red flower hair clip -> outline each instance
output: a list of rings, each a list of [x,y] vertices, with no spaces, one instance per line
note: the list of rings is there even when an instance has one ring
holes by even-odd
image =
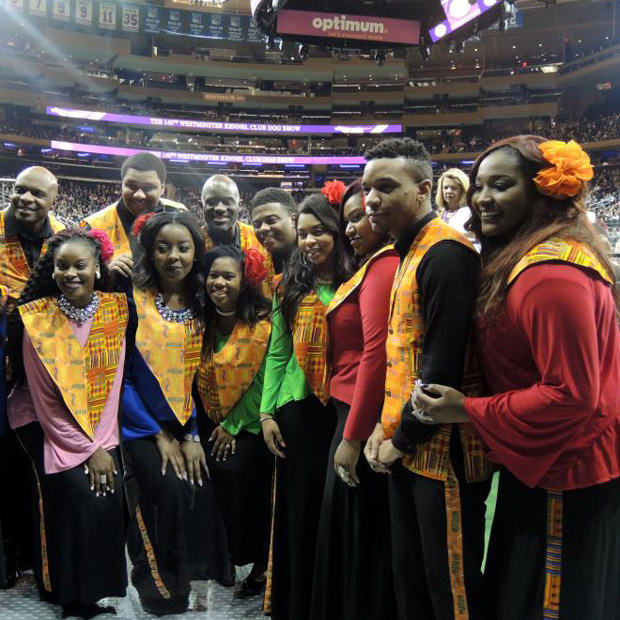
[[[325,182],[325,186],[321,189],[321,193],[326,196],[327,199],[330,204],[335,207],[339,207],[343,196],[346,190],[346,186],[343,182],[339,180]]]
[[[153,212],[143,214],[136,218],[132,228],[132,232],[133,236],[137,238],[145,224],[156,214]]]
[[[104,262],[108,262],[112,258],[114,254],[115,248],[106,232],[100,229],[92,229],[87,232],[87,235],[93,238],[99,243],[101,251],[101,257]]]
[[[257,250],[253,248],[244,250],[245,258],[245,280],[248,285],[254,287],[258,287],[265,279],[268,273],[265,263],[264,256]]]

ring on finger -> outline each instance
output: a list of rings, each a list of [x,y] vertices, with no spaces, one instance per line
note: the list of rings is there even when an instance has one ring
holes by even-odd
[[[107,482],[107,475],[103,474],[101,474],[100,477],[100,484],[105,485]]]

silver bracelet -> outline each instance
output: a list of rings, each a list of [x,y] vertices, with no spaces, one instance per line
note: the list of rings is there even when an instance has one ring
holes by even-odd
[[[200,439],[199,435],[193,435],[188,433],[183,436],[183,441],[189,442],[200,443]]]
[[[265,416],[261,418],[259,418],[261,424],[266,421],[268,420],[272,420],[274,419],[273,416]]]

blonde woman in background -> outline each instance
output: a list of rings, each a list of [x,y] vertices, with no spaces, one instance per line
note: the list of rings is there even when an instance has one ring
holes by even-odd
[[[469,186],[469,180],[467,175],[461,170],[457,168],[450,168],[440,176],[438,183],[436,197],[436,202],[438,213],[441,219],[455,229],[462,233],[467,235],[464,225],[471,216],[471,212],[466,202],[466,197]]]

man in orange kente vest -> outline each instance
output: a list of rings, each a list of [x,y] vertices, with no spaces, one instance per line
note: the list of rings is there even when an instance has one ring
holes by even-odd
[[[6,310],[8,314],[19,297],[39,258],[44,251],[49,238],[65,227],[50,213],[58,192],[57,178],[46,168],[35,166],[22,170],[16,179],[9,206],[0,212],[0,286],[5,293]],[[5,419],[0,419],[0,519],[2,534],[0,538],[0,588],[6,588],[14,585],[19,575],[19,568],[29,568],[32,560],[32,533],[29,462],[14,433],[9,429]],[[4,358],[2,358],[0,372],[4,373]],[[4,409],[3,402],[0,409]]]
[[[207,251],[218,245],[234,245],[244,251],[251,248],[258,250],[263,256],[268,271],[268,275],[263,284],[263,292],[270,297],[271,284],[274,274],[273,262],[270,254],[260,243],[252,226],[239,221],[240,197],[238,187],[233,179],[225,175],[218,174],[208,178],[203,187],[202,192],[203,213],[205,224],[203,231]]]
[[[152,153],[142,152],[131,156],[124,161],[121,170],[121,196],[117,201],[85,218],[79,225],[84,228],[104,230],[114,245],[114,254],[109,266],[110,270],[128,277],[131,276],[133,264],[141,257],[141,246],[131,232],[136,218],[143,214],[171,210],[187,210],[183,204],[167,199],[163,197],[166,181],[166,169],[163,161]]]
[[[436,217],[431,205],[432,163],[424,145],[409,138],[385,140],[368,151],[363,180],[366,208],[373,230],[392,235],[401,260],[392,287],[387,343],[387,366],[384,403],[380,422],[366,444],[365,454],[373,470],[389,474],[389,493],[395,586],[400,619],[451,620],[484,620],[484,586],[482,568],[486,498],[488,494],[490,470],[474,430],[469,424],[427,425],[419,420],[424,414],[412,409],[411,394],[442,377],[446,384],[467,391],[479,389],[480,378],[468,354],[471,320],[480,260],[470,241]]]

